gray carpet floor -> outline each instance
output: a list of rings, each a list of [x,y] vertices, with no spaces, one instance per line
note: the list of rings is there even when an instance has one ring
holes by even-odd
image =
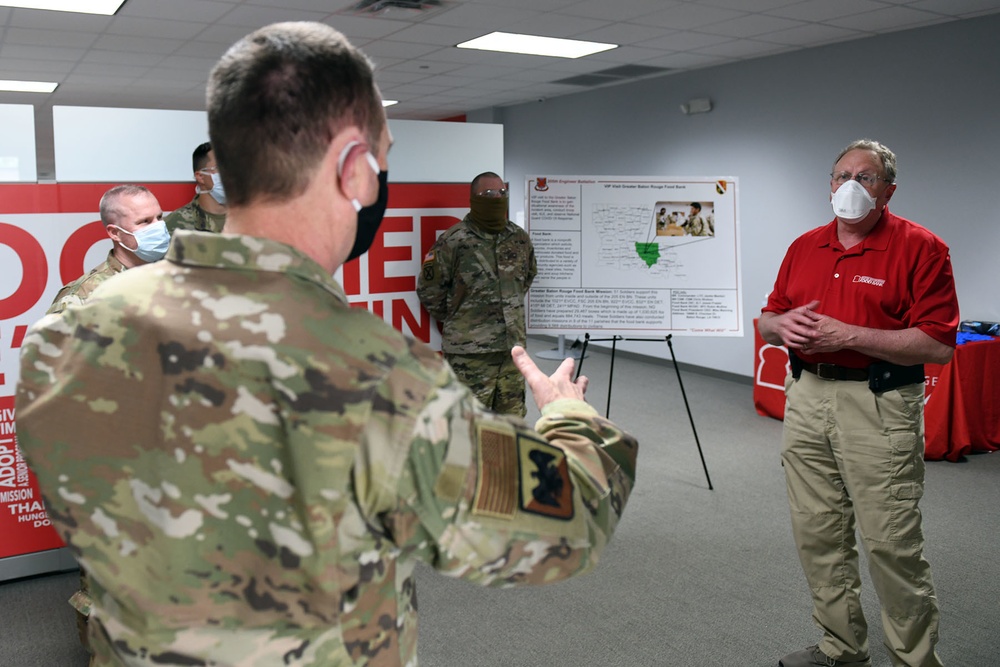
[[[809,597],[792,543],[779,452],[781,423],[755,413],[749,381],[736,381],[682,368],[682,377],[714,490],[710,491],[673,366],[618,354],[616,359],[610,417],[634,433],[640,442],[638,482],[623,520],[599,567],[589,575],[551,586],[503,590],[483,589],[421,569],[418,574],[421,666],[428,667],[574,666],[773,667],[783,654],[817,642],[818,634],[811,622]],[[975,455],[960,463],[929,462],[923,507],[927,547],[942,612],[940,657],[950,667],[990,667],[1000,664],[1000,519],[1000,453]],[[78,648],[72,610],[65,602],[76,586],[77,574],[64,572],[0,584],[0,665],[15,667],[84,667],[87,659]],[[592,379],[588,397],[603,413],[608,393],[609,354],[597,350],[584,359],[584,373]],[[890,666],[883,646],[877,601],[866,576],[863,599],[870,628],[874,666]],[[552,348],[550,340],[531,340],[528,348],[534,353]],[[683,339],[674,340],[675,352],[683,363]],[[544,370],[552,371],[559,362],[538,359]]]

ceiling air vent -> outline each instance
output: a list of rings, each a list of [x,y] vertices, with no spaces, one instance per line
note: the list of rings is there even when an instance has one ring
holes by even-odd
[[[589,73],[552,81],[554,83],[587,87],[594,87],[610,83],[619,83],[627,80],[648,77],[663,74],[672,71],[671,68],[657,67],[638,65],[624,65]]]
[[[443,7],[445,3],[441,0],[362,0],[350,8],[350,13],[363,14],[379,14],[393,12],[402,12],[406,13],[423,12]]]

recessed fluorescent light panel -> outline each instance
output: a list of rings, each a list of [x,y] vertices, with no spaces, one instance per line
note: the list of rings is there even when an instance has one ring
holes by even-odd
[[[107,15],[114,15],[126,0],[0,0],[0,6],[68,12]]]
[[[618,45],[612,44],[502,32],[494,32],[484,36],[458,44],[457,48],[465,48],[523,54],[571,58],[577,58],[616,48]]]
[[[50,93],[57,89],[58,84],[53,82],[26,81],[10,80],[0,80],[0,91],[21,92]]]
[[[382,106],[384,107],[388,107],[393,105],[398,104],[398,100],[391,100],[383,99],[382,102]]]

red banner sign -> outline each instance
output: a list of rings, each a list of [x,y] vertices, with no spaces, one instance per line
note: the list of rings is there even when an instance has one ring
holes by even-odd
[[[14,410],[18,350],[29,326],[45,313],[59,288],[104,260],[111,246],[97,213],[99,199],[112,184],[94,183],[86,184],[0,185],[0,536],[0,558],[61,547],[62,542],[51,528],[34,478],[17,449]],[[421,260],[441,232],[460,220],[468,210],[468,184],[391,184],[386,217],[369,253],[343,267],[337,274],[352,306],[369,309],[394,327],[439,349],[441,336],[414,293]],[[166,212],[186,204],[194,194],[191,183],[145,184],[155,195]]]

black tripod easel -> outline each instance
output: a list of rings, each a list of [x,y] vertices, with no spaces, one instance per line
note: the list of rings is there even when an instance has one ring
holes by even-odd
[[[616,347],[617,341],[657,342],[663,339],[656,338],[631,338],[615,335],[610,338],[591,338],[589,333],[586,333],[584,340],[580,359],[577,365],[577,371],[574,379],[578,379],[582,370],[583,361],[586,357],[586,353],[589,342],[611,342],[611,360],[610,365],[607,404],[605,417],[609,419]],[[667,334],[665,338],[669,348],[672,360],[680,387],[703,469],[705,474],[709,490],[714,490],[709,474],[700,443],[690,407],[672,344],[672,334]]]

